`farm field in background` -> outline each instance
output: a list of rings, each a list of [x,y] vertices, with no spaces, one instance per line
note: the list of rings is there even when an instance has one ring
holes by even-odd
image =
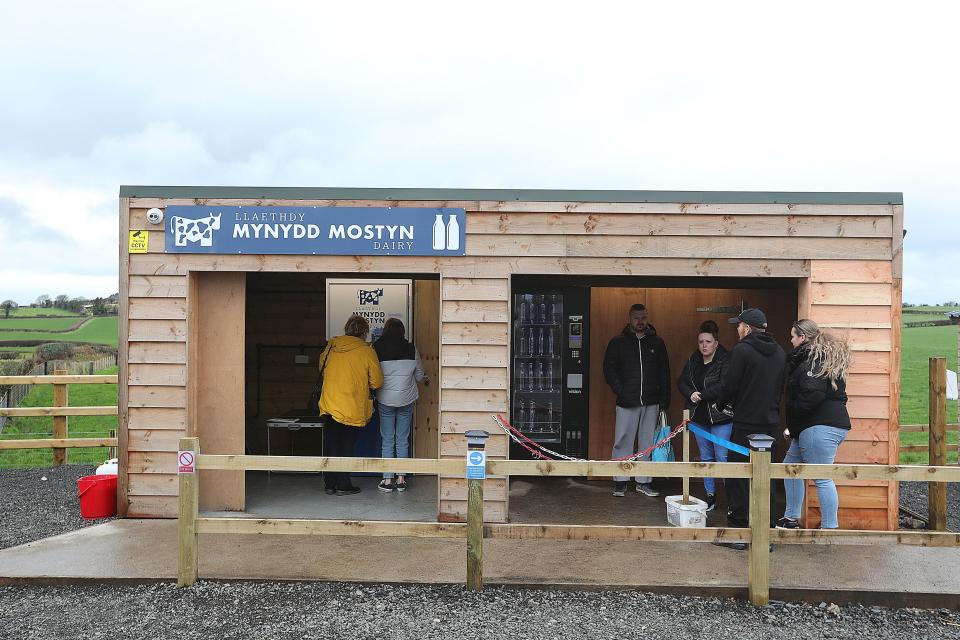
[[[926,424],[928,420],[928,359],[935,356],[946,356],[948,370],[957,371],[957,326],[902,328],[900,424]],[[945,316],[925,314],[910,314],[914,310],[923,310],[945,312],[958,310],[958,307],[912,307],[904,310],[903,322],[945,319]],[[900,433],[901,445],[928,444],[928,433]],[[928,464],[927,453],[901,453],[900,462],[906,464]],[[955,423],[957,419],[957,401],[947,401],[947,423]],[[957,444],[956,429],[948,432],[948,443]],[[948,463],[957,464],[957,452],[948,452]]]
[[[25,330],[17,331],[0,331],[0,340],[40,340],[46,342],[88,342],[116,346],[118,342],[118,316],[102,316],[92,318],[77,330],[63,333],[51,333]],[[36,321],[45,320],[36,317]],[[1,344],[0,350],[4,350]]]
[[[10,318],[19,317],[55,316],[76,316],[78,312],[57,308],[18,307],[10,310]],[[3,312],[0,312],[1,317]]]
[[[29,330],[40,329],[50,331],[64,331],[83,320],[85,316],[32,317],[16,317],[4,318],[0,315],[0,339],[8,332],[3,330],[21,329],[19,330]]]
[[[117,402],[117,384],[85,384],[81,385],[68,385],[69,405],[74,406],[115,406]],[[0,440],[27,439],[51,437],[53,430],[53,417],[19,417],[11,420],[0,435]],[[111,429],[117,429],[118,420],[116,416],[78,416],[69,418],[69,436],[74,437],[108,437]],[[0,468],[27,468],[52,466],[52,449],[26,450],[0,450]],[[68,449],[68,464],[100,464],[107,458],[108,450],[104,448]],[[54,389],[52,385],[35,385],[23,401],[20,407],[52,407]],[[118,367],[112,367],[96,373],[100,375],[117,375]]]

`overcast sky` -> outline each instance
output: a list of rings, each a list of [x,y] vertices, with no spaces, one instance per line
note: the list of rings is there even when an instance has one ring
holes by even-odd
[[[0,296],[28,304],[41,294],[106,295],[117,291],[117,197],[120,184],[603,189],[903,191],[906,229],[904,301],[918,303],[960,299],[958,184],[960,165],[957,11],[946,3],[535,3],[513,2],[362,3],[275,2],[3,2],[0,6]]]

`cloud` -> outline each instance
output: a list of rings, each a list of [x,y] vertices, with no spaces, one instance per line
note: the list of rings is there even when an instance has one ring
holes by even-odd
[[[5,8],[0,47],[0,71],[13,99],[0,101],[0,205],[28,221],[3,248],[23,270],[15,286],[27,288],[42,274],[115,274],[117,259],[117,189],[120,184],[215,184],[236,185],[741,190],[904,191],[906,203],[905,297],[957,298],[952,280],[928,276],[951,266],[960,220],[953,208],[956,175],[960,175],[960,121],[954,114],[960,86],[941,80],[954,75],[953,9],[909,8],[901,4],[807,3],[801,9],[751,2],[733,6],[710,3],[660,4],[488,3],[464,6],[437,2],[367,5],[278,2],[267,12],[257,3],[230,3],[142,2],[117,11],[111,2],[58,5],[55,22],[44,5],[21,3]],[[40,259],[43,238],[57,238],[58,254]]]

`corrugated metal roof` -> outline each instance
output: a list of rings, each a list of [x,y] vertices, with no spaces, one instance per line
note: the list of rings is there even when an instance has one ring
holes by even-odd
[[[122,185],[119,197],[137,198],[268,199],[393,200],[450,201],[521,201],[544,202],[604,202],[738,204],[823,204],[846,205],[903,205],[903,194],[899,192],[777,192],[755,191],[684,191],[481,189],[377,188],[295,187],[197,186],[152,186]]]

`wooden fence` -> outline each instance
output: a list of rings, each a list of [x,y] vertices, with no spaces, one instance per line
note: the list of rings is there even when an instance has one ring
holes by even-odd
[[[769,601],[769,543],[790,544],[914,545],[944,547],[960,547],[960,534],[933,532],[825,530],[778,530],[770,528],[770,480],[810,479],[960,482],[960,467],[772,464],[769,451],[752,451],[749,463],[554,461],[486,460],[486,476],[626,476],[682,477],[687,488],[690,478],[750,478],[750,528],[690,528],[631,526],[535,524],[483,524],[483,480],[467,479],[469,502],[467,523],[341,520],[263,519],[199,516],[199,470],[231,470],[411,473],[467,477],[464,459],[401,459],[201,454],[198,438],[180,439],[181,463],[193,461],[179,472],[179,542],[178,585],[191,586],[198,578],[198,534],[265,534],[466,538],[468,589],[483,588],[482,539],[514,539],[733,542],[750,543],[748,590],[750,601],[760,607]]]
[[[53,416],[53,433],[51,438],[8,440],[0,440],[0,450],[53,448],[54,457],[53,462],[55,466],[63,465],[67,459],[67,449],[74,448],[105,447],[117,448],[117,438],[115,434],[106,438],[69,438],[69,416],[83,416],[118,415],[118,406],[85,406],[73,407],[69,406],[68,384],[118,384],[118,375],[68,375],[66,370],[57,370],[54,375],[10,376],[0,376],[0,385],[27,385],[50,384],[54,385],[54,407],[32,407],[0,408],[0,417]]]

